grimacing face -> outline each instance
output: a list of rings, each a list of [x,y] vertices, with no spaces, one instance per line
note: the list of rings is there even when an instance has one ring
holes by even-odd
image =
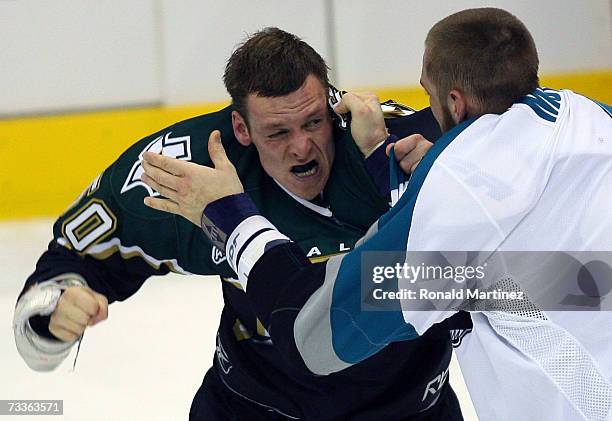
[[[303,199],[310,200],[322,192],[329,177],[335,153],[332,131],[332,120],[327,107],[327,90],[315,76],[309,75],[299,89],[287,95],[279,97],[263,97],[250,93],[246,102],[248,117],[248,126],[241,115],[235,111],[232,116],[232,121],[235,135],[240,143],[246,146],[253,143],[257,149],[262,166],[267,173],[289,191]]]

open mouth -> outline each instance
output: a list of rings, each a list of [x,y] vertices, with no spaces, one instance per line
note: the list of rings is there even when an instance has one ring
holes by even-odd
[[[319,165],[315,159],[311,161],[302,165],[293,166],[290,171],[295,175],[300,178],[308,177],[313,175],[318,171]]]

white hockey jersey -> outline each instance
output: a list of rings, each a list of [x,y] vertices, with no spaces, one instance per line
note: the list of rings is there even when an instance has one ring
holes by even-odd
[[[438,156],[424,180],[414,207],[406,250],[586,251],[601,251],[612,253],[612,119],[606,107],[569,91],[538,90],[502,115],[485,115],[466,127]],[[473,332],[465,337],[457,351],[457,357],[480,420],[612,420],[612,311],[556,311],[552,310],[504,312],[496,311],[472,312]],[[410,302],[404,302],[404,319],[420,333],[449,314],[440,312],[410,312]]]
[[[241,238],[252,269],[259,262],[255,275],[245,270],[238,275],[248,279],[247,293],[260,302],[271,301],[275,305],[261,306],[258,313],[269,328],[276,346],[285,346],[287,355],[299,355],[298,363],[314,373],[324,375],[340,371],[370,357],[393,342],[411,340],[461,309],[472,310],[473,328],[456,352],[479,419],[486,421],[539,421],[612,420],[612,310],[612,286],[612,116],[608,107],[566,90],[538,89],[500,115],[486,115],[463,122],[443,135],[424,157],[406,184],[393,158],[391,176],[402,195],[393,208],[376,222],[352,252],[329,259],[323,272],[301,262],[292,246],[277,246],[270,240],[287,241],[280,233],[272,234],[273,226],[258,230],[267,234],[256,237],[254,228],[243,222],[229,238]],[[524,253],[523,274],[531,274],[530,265],[539,266],[538,257],[557,252],[598,253],[609,272],[602,279],[609,285],[585,297],[598,294],[596,311],[559,311],[553,298],[545,307],[536,301],[500,301],[497,307],[477,307],[488,300],[453,299],[461,305],[427,308],[404,293],[412,283],[394,272],[396,254],[406,261],[429,253],[466,252],[501,254]],[[372,258],[383,270],[373,274],[382,278],[390,268],[392,292],[400,293],[399,298],[389,295],[389,307],[376,307],[383,279],[368,278]],[[271,275],[284,273],[277,297],[257,285],[269,285]],[[547,298],[550,269],[546,276],[532,284],[518,284],[518,290],[534,286]],[[492,278],[511,290],[522,278],[509,265],[511,277]],[[441,375],[424,388],[423,399],[441,388],[446,375]],[[241,252],[232,262],[238,268]]]

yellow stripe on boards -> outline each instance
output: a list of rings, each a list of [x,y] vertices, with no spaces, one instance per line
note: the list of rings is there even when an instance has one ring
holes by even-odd
[[[545,75],[540,77],[540,85],[544,87],[555,89],[569,89],[593,99],[595,99],[606,104],[612,104],[612,70],[602,70],[602,71],[583,73],[574,73],[555,75]],[[371,91],[377,93],[381,101],[392,99],[416,109],[420,109],[429,106],[428,97],[421,87],[400,87],[392,88],[378,88],[360,89],[360,91]]]
[[[0,120],[0,219],[11,219],[41,216],[56,216],[63,212],[92,181],[129,146],[142,138],[178,121],[220,109],[227,104],[206,104],[197,106],[165,108],[161,107],[53,116]]]
[[[140,139],[178,121],[222,108],[225,104],[216,103],[193,106],[148,108],[0,120],[0,219],[12,219],[45,216],[57,216],[66,209],[83,190],[111,163],[129,146]],[[568,88],[605,103],[612,104],[612,69],[594,72],[547,76],[541,77],[541,85],[552,88]],[[359,89],[376,91],[381,100],[392,99],[418,109],[428,106],[428,98],[420,87]]]
[[[588,97],[609,105],[612,104],[612,70],[587,73],[578,73],[561,75],[541,76],[541,86],[556,89],[569,89]]]

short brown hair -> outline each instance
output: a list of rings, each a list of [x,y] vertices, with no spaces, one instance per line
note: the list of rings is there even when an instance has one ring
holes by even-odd
[[[459,89],[472,97],[481,113],[502,113],[520,98],[531,92],[539,86],[538,73],[538,55],[532,36],[522,22],[507,11],[495,8],[478,8],[465,10],[451,15],[436,23],[428,33],[425,44],[426,50],[426,60],[424,64],[428,77],[436,88],[440,101],[446,102],[446,95],[453,89]]]
[[[312,74],[319,80],[326,90],[329,84],[327,72],[328,68],[322,57],[309,45],[298,37],[275,27],[268,27],[252,35],[234,51],[227,63],[223,78],[225,86],[232,99],[233,106],[246,118],[246,100],[248,95],[252,93],[264,97],[274,97],[283,96],[295,91],[303,85],[307,77]]]

